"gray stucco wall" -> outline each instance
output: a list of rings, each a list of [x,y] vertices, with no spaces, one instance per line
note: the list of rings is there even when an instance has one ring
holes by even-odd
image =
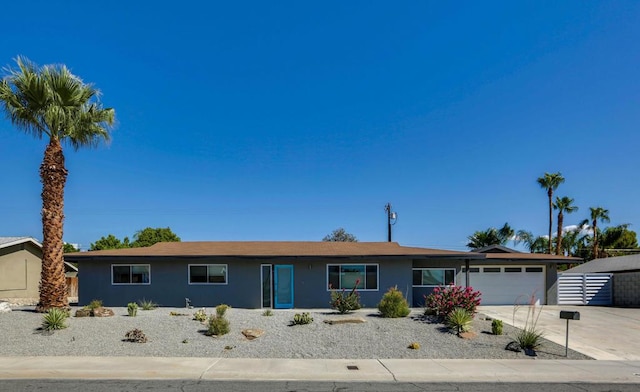
[[[557,288],[558,275],[557,264],[547,264],[546,267],[546,305],[557,305],[557,294],[558,286]]]
[[[369,258],[346,259],[292,258],[255,259],[245,258],[121,258],[85,260],[79,260],[79,305],[85,305],[94,299],[101,299],[106,306],[124,306],[128,303],[143,299],[152,300],[162,306],[181,307],[185,305],[185,298],[189,298],[193,307],[214,306],[222,303],[241,308],[262,308],[261,295],[261,264],[294,265],[294,308],[328,308],[330,299],[327,280],[327,264],[350,264],[371,263],[378,264],[379,277],[378,290],[372,291],[360,291],[361,302],[367,307],[375,307],[388,288],[395,286],[409,294],[408,300],[411,304],[412,263],[411,259]],[[228,285],[188,285],[188,264],[228,264]],[[111,285],[111,264],[151,264],[150,285]]]
[[[637,272],[617,272],[613,274],[614,290],[614,305],[617,306],[636,307],[640,307],[640,272],[636,271]]]

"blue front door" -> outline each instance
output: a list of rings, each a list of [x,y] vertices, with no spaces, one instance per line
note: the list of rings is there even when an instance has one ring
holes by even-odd
[[[274,308],[279,309],[286,309],[293,308],[294,304],[294,284],[293,265],[274,265]]]

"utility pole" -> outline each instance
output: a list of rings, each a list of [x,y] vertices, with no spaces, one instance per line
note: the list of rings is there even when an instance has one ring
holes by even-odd
[[[385,204],[385,210],[387,214],[388,222],[387,221],[388,231],[388,242],[392,242],[392,231],[391,226],[395,224],[397,219],[397,213],[392,211],[392,207],[390,203]]]

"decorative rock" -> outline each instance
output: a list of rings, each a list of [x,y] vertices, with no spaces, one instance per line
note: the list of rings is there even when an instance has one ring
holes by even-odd
[[[336,319],[330,319],[324,320],[324,323],[331,325],[337,324],[358,323],[364,323],[367,321],[362,318],[358,317],[354,318],[350,318]]]
[[[517,352],[521,352],[522,350],[517,342],[513,341],[512,341],[505,347],[505,351],[506,350]]]
[[[93,316],[96,317],[109,317],[114,316],[114,312],[110,309],[108,308],[100,307],[93,310]]]
[[[0,313],[7,313],[12,311],[12,309],[10,307],[8,302],[6,302],[2,301],[1,303],[0,301]]]
[[[260,329],[244,329],[246,330],[242,330],[242,334],[249,340],[253,340],[264,335],[265,331]]]
[[[76,310],[75,315],[75,317],[87,317],[91,316],[91,309],[87,309],[84,308]]]
[[[476,337],[477,337],[477,335],[476,333],[472,331],[467,331],[469,332],[462,332],[458,335],[460,338],[467,339],[472,339]]]

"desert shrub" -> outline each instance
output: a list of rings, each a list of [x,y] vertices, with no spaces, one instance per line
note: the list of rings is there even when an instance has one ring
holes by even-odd
[[[313,322],[313,319],[308,312],[303,312],[302,314],[296,313],[291,323],[291,325],[304,325],[309,324]]]
[[[446,325],[453,330],[458,334],[469,331],[471,328],[471,323],[473,318],[471,313],[465,309],[461,308],[454,308],[448,315],[446,318]]]
[[[495,335],[502,335],[503,333],[503,324],[502,320],[496,319],[495,318],[492,322],[491,326],[492,328],[492,333]]]
[[[103,304],[102,300],[96,299],[94,299],[85,307],[92,310],[99,308],[103,306]]]
[[[346,289],[331,291],[331,299],[330,304],[332,309],[337,310],[341,314],[349,313],[354,310],[360,309],[362,306],[360,302],[360,296],[356,289],[357,285],[359,284],[359,280],[356,280],[355,287],[348,293],[344,290]],[[331,285],[329,288],[331,289]]]
[[[140,343],[145,343],[147,342],[147,338],[143,331],[139,329],[135,329],[128,331],[125,335],[125,341]]]
[[[137,303],[133,302],[132,303],[128,303],[127,307],[128,315],[131,317],[135,317],[137,314],[138,307]]]
[[[410,313],[409,304],[402,294],[396,286],[389,289],[383,296],[378,306],[378,310],[380,311],[382,317],[389,318],[407,317]]]
[[[228,320],[223,316],[213,315],[208,318],[208,325],[207,334],[210,335],[221,336],[226,334],[230,332],[230,324]]]
[[[536,306],[536,301],[535,294],[532,294],[529,299],[529,303],[527,306],[527,314],[523,328],[517,332],[514,340],[519,347],[526,350],[534,350],[541,345],[544,333],[538,330],[537,325],[538,320],[542,311],[542,307]],[[515,322],[516,314],[522,306],[517,304],[514,307],[513,316],[514,326]]]
[[[226,312],[230,307],[230,306],[225,304],[221,304],[217,306],[216,307],[216,315],[219,317],[224,317],[226,313]]]
[[[67,327],[65,322],[68,317],[68,313],[64,309],[54,308],[50,308],[43,316],[42,329],[46,331],[51,331],[63,329]]]
[[[262,314],[264,316],[273,316],[273,311],[270,309],[265,309]]]
[[[470,313],[472,317],[475,313],[476,309],[480,304],[481,293],[478,291],[474,291],[472,287],[468,287],[464,288],[460,286],[451,285],[446,287],[440,286],[435,288],[431,294],[425,297],[425,307],[434,312],[436,316],[446,319],[447,316],[456,308],[460,308],[464,309]]]
[[[194,313],[194,320],[196,320],[202,322],[206,321],[207,319],[207,315],[205,309],[206,308],[201,308]]]
[[[144,297],[143,299],[138,301],[139,304],[141,309],[144,310],[153,310],[157,308],[158,306],[159,305],[151,300],[146,300]]]
[[[543,337],[543,333],[537,330],[535,326],[530,325],[524,329],[518,331],[515,337],[515,341],[520,348],[524,349],[528,349],[535,350],[541,345]]]

